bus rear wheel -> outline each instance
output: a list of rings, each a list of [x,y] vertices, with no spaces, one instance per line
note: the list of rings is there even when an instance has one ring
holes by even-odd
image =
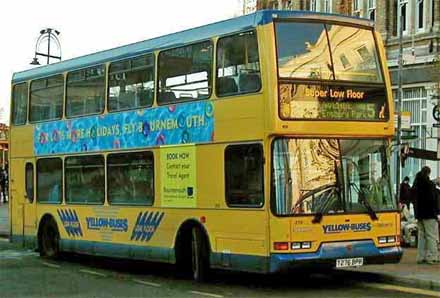
[[[43,225],[39,240],[40,242],[40,256],[50,258],[57,258],[59,255],[59,234],[57,226],[53,219],[46,221]]]
[[[193,227],[192,230],[191,253],[192,273],[194,281],[202,282],[207,280],[209,273],[209,251],[208,247],[207,242],[201,230],[197,227]]]

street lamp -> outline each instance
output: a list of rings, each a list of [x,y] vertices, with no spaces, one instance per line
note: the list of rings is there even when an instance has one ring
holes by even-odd
[[[35,48],[35,55],[31,63],[29,64],[34,65],[40,65],[40,61],[39,63],[37,56],[46,57],[47,59],[47,64],[51,63],[50,62],[50,58],[61,60],[61,46],[58,37],[60,33],[57,29],[47,28],[40,31],[40,35],[36,43]],[[51,54],[51,42],[55,43],[59,51],[59,56]],[[47,53],[42,53],[44,52],[39,51],[40,46],[43,42],[47,42]]]

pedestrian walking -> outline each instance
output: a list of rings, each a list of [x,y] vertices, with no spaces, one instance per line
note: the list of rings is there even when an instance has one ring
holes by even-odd
[[[428,166],[424,166],[419,173],[418,172],[413,184],[415,198],[415,216],[417,220],[418,232],[418,238],[417,261],[418,264],[426,263],[427,264],[439,264],[439,255],[437,246],[438,240],[438,220],[440,220],[439,212],[437,202],[437,192],[434,184],[429,177],[431,171]]]
[[[0,179],[1,195],[0,202],[2,198],[4,203],[8,202],[7,192],[8,182],[8,173],[6,169],[6,168],[0,170]]]
[[[410,183],[409,185],[410,180],[408,176],[406,176],[400,185],[400,193],[399,202],[402,204],[407,205],[405,206],[409,209],[410,208],[411,196],[411,188]]]

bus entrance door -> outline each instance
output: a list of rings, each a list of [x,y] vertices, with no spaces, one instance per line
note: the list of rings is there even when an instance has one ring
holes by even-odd
[[[35,189],[35,159],[28,159],[23,161],[23,173],[24,171],[22,188],[23,196],[23,221],[24,225],[23,230],[23,237],[25,244],[33,246],[34,242],[34,236],[36,236],[36,221],[37,223],[36,214]]]
[[[34,160],[20,159],[11,159],[11,171],[13,174],[14,179],[11,179],[11,187],[10,187],[12,196],[11,203],[13,205],[11,217],[12,227],[12,234],[15,239],[20,239],[25,246],[35,233],[36,223],[36,214],[34,198]]]

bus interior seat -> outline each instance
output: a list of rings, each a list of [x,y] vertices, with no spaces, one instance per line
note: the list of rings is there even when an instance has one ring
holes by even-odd
[[[141,106],[145,106],[150,105],[153,101],[154,96],[153,91],[153,90],[149,88],[147,89],[141,89],[138,94],[139,98],[139,101]]]
[[[218,88],[217,89],[219,94],[230,94],[237,93],[238,91],[238,87],[234,78],[230,77],[220,77],[219,79],[218,77],[217,84]]]
[[[160,92],[160,99],[162,103],[166,104],[171,103],[175,103],[176,101],[176,97],[174,93],[175,92],[170,91]]]
[[[261,84],[260,75],[256,73],[247,73],[243,74],[240,74],[239,78],[239,82],[240,92],[258,91],[261,87]]]

